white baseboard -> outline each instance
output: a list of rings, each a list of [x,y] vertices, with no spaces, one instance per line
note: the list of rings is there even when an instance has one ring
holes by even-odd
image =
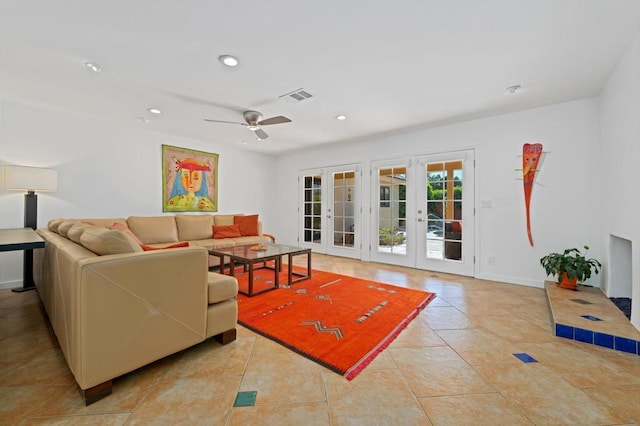
[[[521,285],[539,288],[544,288],[544,280],[540,281],[517,277],[506,276],[495,274],[480,273],[475,276],[475,278],[479,279],[496,281],[511,284]]]
[[[22,280],[13,280],[15,281],[10,281],[0,282],[0,290],[5,289],[15,288],[18,287],[22,287],[23,283]]]

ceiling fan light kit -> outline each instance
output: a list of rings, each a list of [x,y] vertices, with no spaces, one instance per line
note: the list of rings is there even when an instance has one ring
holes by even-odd
[[[260,126],[280,124],[291,122],[291,119],[283,116],[276,116],[262,120],[262,113],[252,110],[243,111],[243,116],[245,123],[211,119],[204,119],[205,121],[217,123],[234,124],[239,124],[254,132],[255,135],[258,140],[263,140],[268,138],[269,136],[265,131],[260,128]]]

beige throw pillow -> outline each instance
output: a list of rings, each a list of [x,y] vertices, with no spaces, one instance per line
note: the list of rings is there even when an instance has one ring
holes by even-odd
[[[84,223],[76,223],[67,231],[67,235],[68,239],[77,243],[78,244],[82,244],[80,238],[85,228],[90,226],[92,226]]]
[[[66,219],[62,218],[55,218],[57,219],[52,219],[49,221],[47,226],[50,231],[58,233],[58,226]]]
[[[110,230],[102,227],[94,226],[89,226],[84,228],[79,240],[83,246],[89,250],[99,255],[121,254],[125,253],[142,252],[143,250],[136,241],[124,232],[116,230]]]
[[[78,223],[81,223],[77,220],[73,219],[67,219],[62,222],[59,225],[57,230],[58,234],[66,238],[68,238],[68,230],[73,226]]]

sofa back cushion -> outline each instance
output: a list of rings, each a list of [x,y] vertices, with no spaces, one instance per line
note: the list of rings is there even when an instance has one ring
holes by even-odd
[[[104,255],[130,253],[141,252],[143,251],[139,244],[124,232],[116,230],[110,230],[106,228],[98,226],[88,226],[83,228],[80,237],[80,243],[89,250],[99,255]]]
[[[143,244],[153,244],[179,242],[175,216],[171,216],[151,216],[145,217],[131,216],[127,218],[127,224],[129,229],[141,240]]]
[[[236,216],[240,216],[240,214],[231,214],[225,215],[227,214],[223,215],[215,215],[214,218],[214,225],[234,225],[234,217]]]
[[[212,237],[212,227],[214,223],[213,215],[176,215],[175,217],[178,233],[178,237],[180,241],[189,241],[211,239]]]

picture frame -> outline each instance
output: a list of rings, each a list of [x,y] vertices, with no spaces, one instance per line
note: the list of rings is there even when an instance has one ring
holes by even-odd
[[[163,212],[218,212],[218,154],[162,144],[162,194]]]

